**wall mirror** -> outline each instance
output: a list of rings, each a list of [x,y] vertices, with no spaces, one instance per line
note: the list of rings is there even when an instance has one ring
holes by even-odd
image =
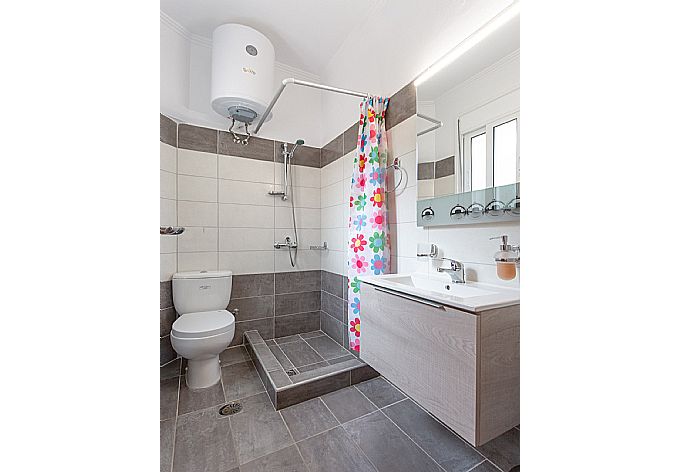
[[[417,85],[417,226],[481,223],[519,218],[520,204],[519,197],[520,183],[519,19],[517,15],[496,28],[442,69]]]

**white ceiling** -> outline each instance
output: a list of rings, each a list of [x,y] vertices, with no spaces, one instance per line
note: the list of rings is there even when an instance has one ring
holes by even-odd
[[[432,101],[476,74],[513,52],[520,48],[520,16],[518,15],[494,32],[435,75],[420,85],[417,89],[417,98],[421,101]]]
[[[385,0],[193,0],[160,0],[161,10],[192,33],[210,39],[215,28],[223,23],[240,23],[256,29],[268,37],[274,46],[276,53],[276,61],[319,75],[330,59],[354,29],[359,19],[366,18],[370,11]]]

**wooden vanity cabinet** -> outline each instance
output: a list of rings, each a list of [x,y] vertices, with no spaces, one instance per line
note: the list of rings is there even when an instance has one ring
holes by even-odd
[[[360,355],[362,359],[474,446],[482,445],[519,424],[519,305],[472,313],[368,284],[362,282]]]

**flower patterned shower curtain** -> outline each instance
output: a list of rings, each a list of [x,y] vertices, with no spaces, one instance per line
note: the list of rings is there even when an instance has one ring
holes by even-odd
[[[384,274],[388,272],[390,264],[390,243],[389,238],[385,188],[387,160],[387,143],[385,127],[385,114],[389,98],[369,97],[361,102],[358,139],[353,168],[349,203],[348,246],[346,254],[348,265],[348,316],[350,349],[360,351],[360,276]]]

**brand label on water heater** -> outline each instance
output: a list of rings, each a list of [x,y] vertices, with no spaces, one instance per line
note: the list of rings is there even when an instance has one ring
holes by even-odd
[[[256,75],[256,72],[250,67],[244,67],[242,68],[243,72],[248,73],[254,75]]]

